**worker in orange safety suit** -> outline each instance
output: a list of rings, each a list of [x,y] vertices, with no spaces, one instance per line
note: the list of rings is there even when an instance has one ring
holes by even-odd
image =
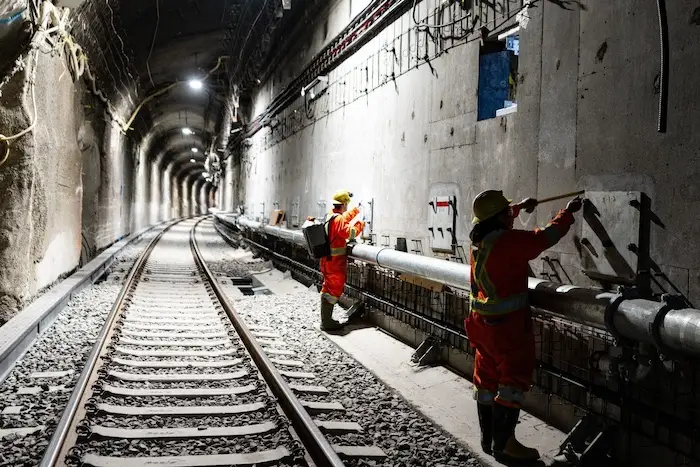
[[[359,206],[349,210],[347,209],[353,195],[347,191],[338,191],[332,199],[333,210],[327,214],[325,221],[326,231],[330,242],[331,256],[320,259],[320,266],[324,279],[321,294],[321,329],[327,331],[333,331],[343,328],[342,324],[332,318],[332,314],[334,306],[343,292],[346,280],[347,258],[347,241],[354,241],[356,237],[360,235],[364,228],[364,223],[361,219],[351,225],[350,223],[360,212]]]
[[[533,231],[513,230],[513,222],[521,210],[532,212],[537,204],[536,200],[529,198],[512,206],[500,191],[488,190],[475,197],[473,206],[475,227],[470,235],[472,246],[470,258],[471,277],[470,313],[464,323],[471,346],[476,349],[473,379],[481,432],[481,442],[484,452],[494,455],[497,460],[508,462],[536,461],[539,457],[538,450],[524,446],[515,439],[515,429],[525,392],[529,390],[535,365],[535,343],[528,297],[529,262],[554,245],[567,233],[574,220],[573,214],[581,209],[582,200],[576,197],[543,229]]]

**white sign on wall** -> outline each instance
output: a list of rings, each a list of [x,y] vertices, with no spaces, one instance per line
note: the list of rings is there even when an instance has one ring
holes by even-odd
[[[430,239],[430,245],[432,250],[438,252],[452,252],[454,243],[456,211],[455,207],[456,197],[446,195],[444,196],[436,196],[429,201],[430,211],[431,212],[429,225]]]

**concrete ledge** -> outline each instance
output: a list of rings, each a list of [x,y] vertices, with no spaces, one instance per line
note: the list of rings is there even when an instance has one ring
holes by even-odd
[[[139,239],[150,230],[169,225],[169,221],[144,229],[137,233],[128,236],[117,242],[103,252],[82,268],[55,286],[30,304],[4,325],[0,329],[0,382],[4,381],[16,362],[32,344],[39,335],[49,328],[56,317],[72,298],[76,294],[91,285],[109,269],[114,262],[115,258],[124,247]]]

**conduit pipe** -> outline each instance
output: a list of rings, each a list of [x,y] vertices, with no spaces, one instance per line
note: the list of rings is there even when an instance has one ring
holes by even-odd
[[[671,309],[664,303],[643,299],[628,299],[618,294],[594,289],[554,283],[530,277],[528,284],[531,305],[546,314],[596,328],[610,331],[615,337],[654,345],[667,356],[678,354],[700,357],[700,310],[690,308],[682,309]],[[395,271],[417,276],[463,290],[469,290],[470,269],[468,265],[397,251],[392,249],[360,244],[349,246],[348,255],[354,259]],[[239,216],[236,221],[239,226],[280,238],[304,247],[306,243],[302,232],[267,225]]]

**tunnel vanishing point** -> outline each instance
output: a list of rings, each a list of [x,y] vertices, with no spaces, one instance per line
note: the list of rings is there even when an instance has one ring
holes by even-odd
[[[516,201],[584,190],[588,205],[566,238],[531,264],[532,277],[561,285],[629,292],[660,303],[670,295],[688,308],[700,307],[700,59],[700,1],[620,0],[134,0],[0,0],[0,326],[12,319],[25,305],[126,236],[167,220],[208,214],[237,212],[251,222],[299,229],[307,217],[325,214],[332,192],[346,187],[371,210],[364,243],[459,263],[468,262],[473,199],[480,191],[497,188]],[[544,393],[600,416],[642,426],[644,439],[683,459],[700,459],[699,366],[693,357],[677,356],[661,391],[645,393],[620,382],[606,385],[605,393],[589,390],[587,371],[576,372],[576,388],[550,381],[562,368],[536,379]],[[530,229],[546,224],[567,201],[561,199],[520,215],[515,227]],[[586,358],[603,349],[574,334],[543,331],[543,339],[573,339],[586,357],[556,350],[557,359]],[[627,361],[614,354],[604,360],[610,379],[619,378]],[[655,405],[665,407],[659,422],[637,419],[635,414]],[[606,406],[614,397],[637,404],[627,416]],[[253,233],[251,239],[274,250],[273,237]],[[376,282],[373,292],[387,298],[392,294]],[[551,415],[568,428],[572,416]]]

